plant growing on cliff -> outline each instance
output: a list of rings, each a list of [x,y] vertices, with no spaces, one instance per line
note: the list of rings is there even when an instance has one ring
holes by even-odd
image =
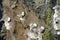
[[[51,8],[47,8],[45,21],[45,25],[46,29],[44,33],[44,37],[43,35],[44,39],[45,40],[50,40],[50,33],[51,35],[50,31],[52,23],[51,24],[52,20],[52,12]]]

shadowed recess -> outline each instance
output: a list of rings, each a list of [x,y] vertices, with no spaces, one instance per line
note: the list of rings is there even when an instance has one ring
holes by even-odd
[[[0,19],[1,19],[3,15],[1,9],[0,12]]]

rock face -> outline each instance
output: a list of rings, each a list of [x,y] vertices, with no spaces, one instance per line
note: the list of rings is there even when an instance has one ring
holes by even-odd
[[[60,35],[60,30],[59,32],[60,28],[60,12],[59,14],[60,10],[60,6],[58,5],[52,8],[55,10],[55,14],[53,16],[53,24],[54,30],[55,30],[57,35]],[[58,31],[57,32],[57,30],[58,30]]]
[[[53,24],[52,29],[53,27],[52,32],[51,30],[53,40],[60,40],[59,38],[60,32],[60,5],[57,5],[53,7],[54,11],[53,20]],[[56,37],[57,37],[57,38],[56,39]]]
[[[49,5],[55,5],[56,2],[56,0],[54,1],[54,0],[4,0],[2,2],[3,7],[2,8],[3,9],[3,18],[1,19],[3,21],[3,27],[2,26],[1,35],[3,35],[6,40],[27,40],[28,37],[27,34],[28,32],[31,32],[29,30],[30,29],[29,24],[31,24],[31,23],[36,23],[38,26],[40,28],[42,26],[44,27],[45,24],[45,22],[43,21],[45,18],[46,17],[46,11],[48,7],[53,7]],[[5,21],[6,18],[8,17],[12,19],[8,22]],[[7,30],[6,27],[9,28],[10,30]],[[10,27],[11,26],[11,28]],[[35,31],[35,29],[34,30]],[[4,33],[2,34],[2,33]],[[58,1],[57,1],[58,2]],[[52,4],[51,4],[52,3]],[[41,30],[42,31],[42,30]],[[37,33],[36,33],[37,34]],[[3,34],[4,34],[4,35]],[[39,36],[40,37],[40,36]]]
[[[44,19],[46,15],[45,14],[45,13],[47,9],[50,4],[49,4],[51,0],[37,0],[39,1],[35,0],[25,0],[24,2],[29,8],[30,6],[32,10],[33,9],[40,18]]]
[[[38,24],[39,27],[44,26],[44,22],[41,20],[38,19],[38,16],[36,16],[36,13],[30,7],[27,7],[27,5],[26,4],[24,4],[24,0],[3,0],[2,5],[3,5],[3,18],[2,19],[4,21],[4,24],[1,31],[2,33],[4,32],[5,33],[5,36],[4,36],[6,40],[27,40],[27,33],[29,29],[29,26],[28,26],[30,23],[35,23]],[[26,14],[24,16],[20,16],[21,17],[17,16],[19,14],[23,13],[23,12]],[[4,19],[8,18],[9,17],[11,20],[9,22]],[[38,4],[38,1],[36,5],[40,5]],[[7,28],[9,28],[9,29],[7,30]],[[22,19],[24,19],[23,21]],[[9,20],[9,19],[6,19]],[[6,27],[8,27],[6,28]],[[12,27],[10,28],[10,27]],[[35,1],[36,2],[36,1]],[[23,15],[23,14],[22,15]],[[5,31],[5,32],[4,31]]]

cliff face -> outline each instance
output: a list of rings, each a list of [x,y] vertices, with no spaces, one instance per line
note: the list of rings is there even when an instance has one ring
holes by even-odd
[[[2,7],[2,10],[3,10],[3,16],[1,20],[3,22],[3,26],[1,32],[0,32],[1,36],[3,36],[5,40],[6,39],[6,40],[27,40],[28,37],[27,34],[29,30],[29,24],[34,23],[38,24],[39,29],[41,26],[48,26],[48,27],[46,27],[46,30],[44,34],[45,34],[44,37],[45,37],[45,35],[49,37],[51,37],[49,36],[50,34],[48,34],[50,30],[49,28],[50,28],[51,20],[52,18],[51,18],[53,14],[51,14],[52,13],[52,10],[51,9],[53,7],[53,5],[58,4],[56,3],[57,2],[56,0],[54,1],[54,0],[53,1],[52,0],[4,0],[2,1],[2,5],[3,7]],[[11,26],[10,30],[8,30],[6,29],[6,25],[5,25],[5,19],[7,19],[7,17],[10,17],[12,19],[10,20],[10,24],[8,26]],[[21,15],[25,15],[22,18]],[[44,40],[48,40],[46,37]],[[23,14],[20,13],[24,12]],[[19,15],[19,16],[16,15]],[[47,30],[49,30],[47,31]],[[20,15],[19,15],[20,14]],[[20,16],[20,17],[19,16]],[[8,22],[9,23],[9,22]],[[46,33],[46,34],[45,33]],[[47,35],[48,34],[48,35]]]
[[[26,36],[29,29],[27,28],[30,23],[34,23],[38,24],[39,28],[40,26],[44,26],[44,22],[43,21],[38,19],[38,16],[36,16],[36,13],[30,8],[26,6],[27,5],[22,2],[24,1],[16,0],[3,0],[2,4],[3,6],[3,18],[0,20],[3,20],[5,22],[5,20],[8,16],[9,18],[10,16],[11,20],[9,25],[11,26],[10,30],[7,30],[4,22],[4,26],[3,24],[4,27],[2,27],[1,34],[1,36],[3,32],[5,34],[3,35],[6,40],[27,40],[27,36]],[[25,21],[21,21],[19,17],[17,15],[22,13],[23,11],[25,13],[24,20]],[[5,30],[6,30],[6,31],[5,32]]]

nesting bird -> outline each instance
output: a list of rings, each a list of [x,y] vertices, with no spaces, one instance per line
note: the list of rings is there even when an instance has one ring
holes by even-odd
[[[7,30],[10,30],[11,27],[9,21],[10,23],[11,18],[10,20],[10,17],[8,17],[4,20],[5,22],[5,26]]]
[[[25,13],[23,12],[19,14],[16,16],[20,17],[21,22],[22,21],[26,20],[24,19]]]
[[[38,25],[36,23],[32,23],[28,26],[30,26],[30,30],[31,30],[35,31]]]

